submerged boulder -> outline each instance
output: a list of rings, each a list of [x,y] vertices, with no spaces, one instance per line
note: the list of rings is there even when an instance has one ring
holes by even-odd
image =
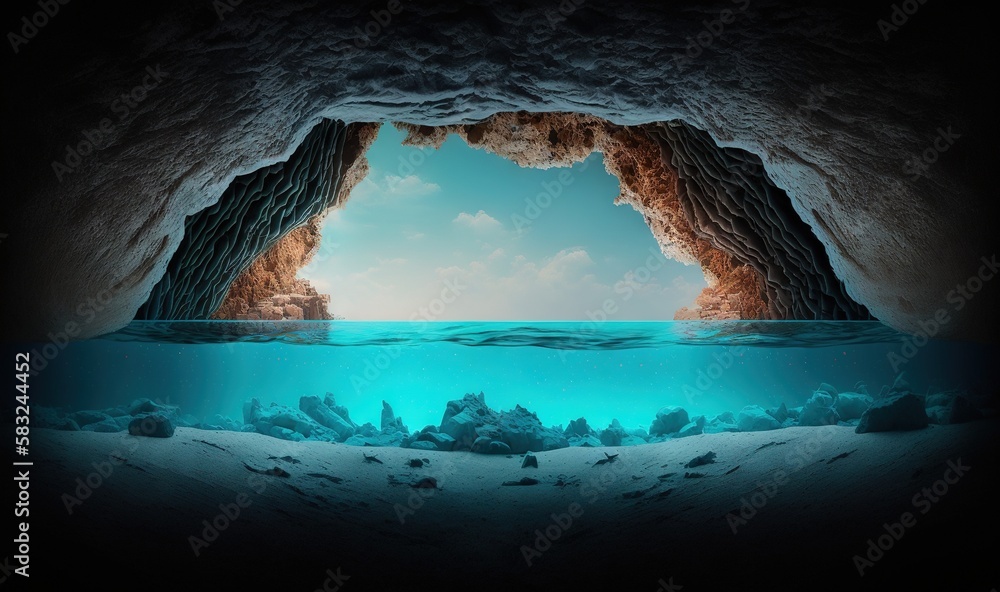
[[[486,405],[484,393],[477,395],[468,394],[462,399],[449,402],[438,431],[446,434],[455,440],[454,450],[468,450],[489,454],[512,453],[523,454],[529,450],[546,451],[569,446],[568,440],[560,430],[543,426],[536,414],[518,405],[511,411],[497,412]]]
[[[756,405],[751,405],[743,408],[740,412],[737,419],[737,426],[741,432],[767,431],[782,428],[781,424],[761,407]]]
[[[300,398],[299,405],[300,410],[319,424],[336,432],[338,436],[338,441],[343,441],[355,434],[355,427],[327,405],[316,396],[304,396]]]
[[[381,414],[380,422],[381,430],[386,433],[401,432],[405,434],[409,432],[408,428],[404,425],[401,417],[396,417],[391,406],[384,400],[382,402],[383,408]]]
[[[679,430],[676,436],[678,438],[699,435],[704,433],[707,421],[705,415],[694,417],[694,420],[690,422]]]
[[[418,436],[416,441],[426,441],[431,442],[435,445],[435,449],[441,451],[451,451],[455,444],[456,440],[447,434],[436,432],[423,432]]]
[[[586,418],[581,417],[575,420],[570,420],[569,424],[564,432],[567,437],[579,436],[583,436],[595,434],[595,432],[588,424]]]
[[[824,391],[816,391],[805,404],[798,418],[799,425],[808,426],[812,426],[835,425],[840,419],[834,407],[834,397]]]
[[[691,421],[686,410],[680,407],[674,406],[666,406],[658,410],[654,419],[650,427],[650,435],[657,436],[672,434],[677,432]]]
[[[788,409],[783,401],[777,408],[773,409],[768,409],[767,413],[776,419],[780,423],[784,423],[789,417]]]
[[[871,396],[865,393],[849,392],[838,394],[838,396],[834,404],[834,408],[839,416],[841,421],[849,421],[860,418],[866,410],[870,407],[874,400]]]
[[[113,419],[107,414],[99,411],[85,410],[81,410],[68,415],[68,418],[74,420],[82,429],[91,424]]]
[[[135,418],[129,423],[128,430],[130,435],[164,438],[170,437],[174,435],[174,426],[170,419],[164,415],[157,413]]]
[[[912,393],[907,392],[888,396],[873,403],[863,414],[855,430],[858,433],[911,430],[925,428],[928,424],[928,417],[924,408],[924,403],[919,397]]]
[[[958,392],[945,392],[928,396],[925,402],[926,410],[930,423],[939,424],[950,424],[963,423],[983,418],[982,412],[973,405],[969,398]]]
[[[622,425],[617,419],[613,419],[611,423],[607,429],[601,431],[600,436],[601,443],[606,446],[618,446],[622,445],[623,440],[627,435]]]

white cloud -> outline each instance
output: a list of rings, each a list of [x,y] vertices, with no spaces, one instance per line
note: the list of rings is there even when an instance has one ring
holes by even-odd
[[[483,210],[479,210],[474,216],[465,212],[460,213],[452,222],[482,232],[495,231],[503,229],[503,224],[496,219],[489,215]]]
[[[440,187],[438,184],[424,181],[415,175],[409,175],[404,177],[400,177],[395,175],[387,175],[385,178],[385,191],[387,195],[396,196],[420,196],[425,195],[439,191]]]
[[[438,192],[441,188],[438,184],[425,181],[416,175],[402,176],[387,174],[377,180],[374,171],[360,182],[351,192],[349,202],[367,202],[375,204],[379,204],[394,198],[418,197]]]
[[[426,237],[426,234],[421,232],[409,232],[405,234],[407,239],[412,240],[420,240]]]

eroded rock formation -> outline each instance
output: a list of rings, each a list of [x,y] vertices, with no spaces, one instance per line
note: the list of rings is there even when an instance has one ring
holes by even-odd
[[[292,319],[321,320],[334,318],[326,309],[329,304],[329,295],[319,295],[309,282],[295,277],[297,272],[315,257],[321,246],[320,224],[323,212],[277,240],[273,246],[257,258],[231,285],[223,303],[212,315],[212,319],[260,319],[269,320]],[[376,138],[379,128],[378,124],[356,124],[348,127],[344,158],[346,168],[336,197],[330,208],[340,208],[348,198],[351,191],[368,173],[369,166],[364,154]],[[302,308],[301,316],[294,309]],[[288,309],[288,303],[296,308]]]
[[[317,307],[326,304],[311,288],[295,281],[294,272],[314,254],[320,244],[315,219],[337,204],[336,198],[350,190],[341,185],[374,137],[367,124],[351,125],[325,120],[312,131],[289,159],[236,179],[216,204],[188,218],[183,242],[171,260],[166,273],[135,317],[144,320],[205,319],[217,314],[227,297],[230,302],[225,311],[252,320],[302,319],[305,309],[311,318],[327,318]],[[350,176],[351,186],[360,180],[366,167],[361,163]],[[304,225],[293,238],[298,242],[281,242],[285,236]],[[243,273],[253,266],[252,274]]]
[[[583,4],[567,15],[545,2],[528,7],[474,0],[458,8],[442,1],[408,5],[375,33],[364,33],[372,6],[362,2],[324,3],[290,0],[264,4],[243,3],[219,18],[211,3],[184,0],[123,12],[112,6],[88,7],[20,47],[6,84],[17,150],[8,153],[10,193],[18,197],[3,229],[0,256],[6,277],[18,278],[8,306],[18,312],[8,326],[9,336],[43,339],[74,326],[77,338],[123,327],[148,298],[182,245],[186,218],[214,206],[236,178],[287,160],[320,121],[401,121],[430,126],[472,124],[500,112],[575,112],[630,126],[678,120],[704,132],[721,149],[737,148],[757,156],[773,185],[787,192],[792,208],[825,248],[831,268],[851,298],[891,325],[913,331],[943,308],[954,312],[938,334],[995,339],[1000,292],[990,284],[954,310],[948,294],[969,281],[995,252],[995,206],[988,181],[996,126],[987,92],[996,77],[986,20],[973,9],[926,2],[904,27],[886,32],[876,24],[891,12],[883,4],[857,9],[763,0],[739,5],[720,29],[720,7],[692,2]],[[89,42],[98,29],[105,43]]]

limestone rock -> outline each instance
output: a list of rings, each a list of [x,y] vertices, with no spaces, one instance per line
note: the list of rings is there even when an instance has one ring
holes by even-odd
[[[799,425],[808,426],[812,426],[835,425],[840,419],[834,406],[834,397],[823,391],[815,391],[811,397],[807,400],[798,418]]]
[[[690,421],[687,411],[680,407],[672,406],[666,406],[657,411],[656,416],[651,425],[649,431],[652,436],[658,436],[676,433]]]
[[[161,414],[151,414],[144,416],[135,418],[129,423],[128,430],[130,435],[163,438],[174,436],[174,426],[169,418]]]
[[[925,411],[924,402],[917,396],[908,392],[901,394],[893,394],[874,402],[862,415],[855,431],[859,433],[912,430],[927,427],[928,423],[928,417]]]
[[[781,428],[781,424],[773,417],[766,413],[764,409],[756,405],[743,407],[737,418],[737,426],[741,432],[765,431],[777,429]]]

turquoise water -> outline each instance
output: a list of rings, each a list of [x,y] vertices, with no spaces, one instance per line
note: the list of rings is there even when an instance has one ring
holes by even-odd
[[[738,411],[747,404],[801,406],[821,381],[847,392],[863,381],[873,396],[903,369],[916,392],[964,389],[991,395],[998,385],[997,348],[943,340],[916,347],[912,337],[872,322],[817,322],[419,323],[309,322],[138,322],[113,335],[71,344],[51,357],[41,344],[34,345],[33,404],[81,409],[103,409],[144,397],[180,406],[182,412],[201,418],[217,413],[242,421],[243,403],[251,398],[297,407],[300,396],[332,393],[356,423],[378,423],[384,399],[411,430],[440,423],[447,401],[483,391],[491,408],[504,411],[519,404],[538,414],[544,425],[564,425],[582,415],[594,428],[604,428],[615,418],[627,427],[648,427],[660,406],[681,405],[692,415]]]

